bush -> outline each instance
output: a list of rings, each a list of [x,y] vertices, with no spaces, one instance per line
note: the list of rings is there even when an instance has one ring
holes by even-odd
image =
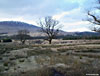
[[[9,65],[9,62],[3,62],[5,63],[2,65],[7,66]]]
[[[12,40],[8,38],[6,38],[2,40],[4,41],[2,42],[12,42]]]
[[[80,59],[82,59],[82,56],[80,56]]]
[[[20,59],[19,62],[24,62],[25,60],[24,59]]]

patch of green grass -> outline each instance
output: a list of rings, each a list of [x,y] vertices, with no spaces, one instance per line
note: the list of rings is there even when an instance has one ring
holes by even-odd
[[[56,48],[64,46],[65,46],[67,45],[63,45],[51,44],[35,44],[37,45],[32,45],[29,47],[36,47],[49,48]]]
[[[10,51],[19,49],[29,47],[26,45],[22,45],[10,44],[0,44],[0,55],[1,55],[5,53],[9,53]]]
[[[27,52],[28,56],[39,55],[47,54],[51,54],[52,52],[52,50],[48,48],[46,49],[34,48],[36,49],[30,50]]]

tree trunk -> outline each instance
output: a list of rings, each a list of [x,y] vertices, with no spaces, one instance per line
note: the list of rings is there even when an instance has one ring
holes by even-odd
[[[23,43],[21,44],[25,44],[25,40],[20,41]]]
[[[50,45],[52,43],[52,39],[50,39],[49,42]]]

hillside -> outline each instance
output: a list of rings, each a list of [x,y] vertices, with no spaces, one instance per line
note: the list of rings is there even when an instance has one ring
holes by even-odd
[[[22,22],[16,21],[3,21],[1,22],[0,23],[0,33],[3,34],[7,34],[12,35],[17,33],[19,31],[17,30],[25,29],[29,30],[31,33],[35,33],[39,32],[40,27],[38,27],[34,25]]]
[[[100,36],[100,33],[94,32],[90,32],[87,31],[83,32],[75,32],[75,35],[78,36]]]
[[[45,35],[41,32],[40,31],[40,27],[39,27],[35,25],[29,24],[24,22],[14,21],[1,21],[0,24],[0,34],[4,35],[4,34],[8,35],[12,35],[17,34],[18,30],[25,29],[29,30],[30,31],[30,35],[35,36],[43,36]],[[61,30],[60,33],[60,35],[66,35],[79,36],[89,36],[93,35],[94,36],[95,35],[96,36],[100,35],[99,33],[91,32],[66,32]]]
[[[30,31],[30,35],[35,36],[43,36],[45,35],[41,32],[40,31],[40,27],[39,27],[35,25],[29,24],[24,22],[14,21],[3,21],[1,22],[0,23],[0,34],[4,35],[4,34],[8,35],[12,35],[17,34],[18,30],[26,29]],[[61,30],[60,33],[61,34],[65,35],[68,34],[72,34],[70,33],[66,33],[66,32]]]

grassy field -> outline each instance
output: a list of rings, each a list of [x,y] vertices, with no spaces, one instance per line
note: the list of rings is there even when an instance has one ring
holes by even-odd
[[[50,44],[52,45],[44,44],[37,44],[23,45],[16,43],[0,43],[0,76],[86,76],[86,74],[100,74],[100,41],[98,40],[93,40],[89,41],[89,40],[76,41],[72,40],[73,41],[64,41],[67,43],[61,44]]]

